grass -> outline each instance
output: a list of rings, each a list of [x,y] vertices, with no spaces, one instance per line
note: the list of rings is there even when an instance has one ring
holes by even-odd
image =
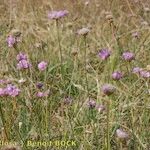
[[[148,0],[130,0],[123,1],[117,0],[110,1],[98,0],[89,1],[89,5],[85,5],[85,0],[66,0],[64,3],[57,0],[45,0],[41,1],[35,0],[10,0],[10,1],[0,1],[0,46],[0,79],[9,79],[14,84],[21,89],[21,93],[16,98],[0,96],[0,141],[24,143],[22,149],[26,150],[41,149],[59,149],[63,150],[67,149],[96,150],[121,150],[125,149],[132,150],[146,150],[150,149],[150,115],[149,117],[150,109],[150,92],[150,82],[149,78],[146,79],[131,73],[132,68],[137,67],[146,68],[150,63],[150,25],[149,27],[150,11],[144,8],[150,8]],[[25,70],[18,70],[16,67],[17,63],[16,56],[20,52],[24,52],[28,55],[29,60],[32,64],[32,68]],[[15,48],[9,48],[6,42],[7,36],[11,34],[14,29],[20,30],[22,39]],[[62,10],[65,9],[69,11],[69,15],[57,22],[57,27],[55,20],[48,20],[47,13],[51,10]],[[55,141],[54,145],[50,147],[39,146],[39,148],[27,146],[28,140],[33,141]],[[104,96],[101,90],[101,86],[106,83],[110,83],[116,87],[116,92],[110,96]],[[41,81],[44,85],[43,91],[50,90],[50,94],[48,97],[38,98],[36,94],[38,90],[35,85]],[[94,99],[97,104],[101,104],[107,107],[105,111],[99,112],[96,108],[92,109],[87,107],[88,98]],[[107,48],[111,50],[111,55],[108,59],[103,61],[97,55],[100,48]],[[136,56],[134,60],[128,63],[121,58],[122,53],[127,50],[134,52]],[[111,74],[116,70],[120,70],[125,75],[121,80],[117,81],[112,80]],[[119,127],[129,134],[129,138],[121,140],[117,137],[116,131]],[[90,30],[84,41],[84,37],[77,35],[77,30],[83,27],[88,27]],[[37,65],[40,61],[44,61],[48,62],[48,67],[44,72],[38,70]],[[60,142],[64,140],[69,141],[75,141],[75,145],[67,146],[59,145],[56,141]],[[72,99],[72,104],[66,104],[64,102],[67,96]],[[131,35],[134,31],[139,33],[139,38],[135,38]],[[22,84],[18,82],[22,78],[27,81]],[[1,89],[6,85],[0,84]]]

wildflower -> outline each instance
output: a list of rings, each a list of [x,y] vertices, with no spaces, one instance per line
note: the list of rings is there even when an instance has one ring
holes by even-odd
[[[104,84],[102,87],[102,93],[103,91],[104,95],[108,95],[108,96],[114,93],[115,91],[115,87],[113,85],[109,84]]]
[[[123,74],[121,72],[117,71],[112,74],[112,78],[115,80],[120,80],[123,76]]]
[[[109,50],[107,49],[101,49],[98,54],[98,55],[102,60],[106,60],[110,55],[111,54]]]
[[[69,12],[66,10],[62,10],[60,11],[52,11],[48,13],[48,18],[51,19],[56,19],[56,20],[64,17],[68,15]]]
[[[15,45],[16,41],[15,37],[11,35],[10,34],[7,38],[8,47],[13,47]]]
[[[16,87],[16,86],[9,84],[8,84],[6,88],[5,89],[6,94],[10,96],[15,97],[19,95],[20,91],[21,90]]]
[[[44,97],[44,93],[42,92],[38,92],[37,95],[37,97]]]
[[[49,95],[50,91],[48,90],[44,92],[40,92],[40,90],[37,94],[37,97],[42,98],[43,97],[47,97]]]
[[[136,68],[133,68],[132,72],[136,74],[140,74],[140,73],[143,69],[139,67],[134,67]]]
[[[117,129],[116,132],[117,137],[121,139],[127,139],[129,135],[124,131],[121,129]]]
[[[17,65],[17,68],[20,69],[27,69],[31,67],[32,66],[28,61],[23,59],[22,61],[21,59]]]
[[[141,70],[143,71],[140,71],[140,76],[144,78],[150,78],[150,71],[145,70]]]
[[[42,71],[44,71],[47,67],[47,62],[43,61],[38,64],[38,69]]]
[[[27,55],[21,52],[17,55],[17,60],[19,61],[23,60],[27,60]]]
[[[84,35],[85,36],[91,31],[87,28],[83,28],[81,29],[80,29],[76,32],[80,35]]]
[[[90,99],[87,104],[88,107],[91,108],[95,108],[96,104],[96,102],[94,100]]]
[[[9,79],[0,79],[0,84],[7,84],[11,82]]]
[[[36,84],[36,86],[39,90],[40,89],[43,87],[43,83],[40,82]]]
[[[135,57],[134,53],[127,51],[128,52],[124,52],[122,56],[123,59],[127,61],[133,61],[131,60],[135,59]]]

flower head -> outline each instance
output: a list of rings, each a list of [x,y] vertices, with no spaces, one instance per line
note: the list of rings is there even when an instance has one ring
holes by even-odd
[[[120,80],[123,76],[123,74],[121,72],[117,71],[112,73],[112,78],[115,80]]]
[[[21,59],[17,65],[17,68],[20,69],[27,69],[31,67],[32,66],[28,61],[23,59],[22,61]]]
[[[107,49],[101,49],[98,54],[99,57],[103,60],[105,60],[110,56],[111,52]]]
[[[40,92],[37,92],[36,96],[40,98],[43,97],[47,97],[49,95],[50,91],[48,90],[43,92],[38,91]]]
[[[91,108],[95,108],[96,106],[96,102],[94,100],[90,99],[87,104],[88,107]]]
[[[116,132],[117,137],[121,139],[127,139],[129,135],[124,131],[121,129],[117,129]]]
[[[10,84],[9,83],[5,89],[5,94],[9,95],[10,96],[15,97],[19,95],[20,91],[20,89],[19,89],[15,86]]]
[[[131,52],[127,51],[128,52],[125,52],[122,54],[122,58],[127,61],[133,61],[131,60],[135,59],[135,54]]]
[[[91,31],[87,28],[81,28],[83,29],[79,29],[77,32],[77,34],[82,35],[86,35]]]
[[[36,86],[39,90],[40,89],[43,87],[43,83],[40,82],[36,84]]]
[[[27,55],[21,52],[17,55],[17,60],[19,61],[23,60],[27,60]]]
[[[69,12],[66,10],[63,10],[59,11],[52,11],[48,13],[48,18],[51,19],[59,19],[64,17],[68,15]]]
[[[7,38],[8,47],[13,47],[15,45],[16,41],[15,37],[11,35],[10,34]]]
[[[143,69],[139,67],[134,67],[132,71],[132,72],[136,74],[140,74],[140,73]]]
[[[150,71],[145,70],[141,70],[143,71],[140,71],[140,76],[144,78],[150,78]]]
[[[114,93],[115,91],[115,87],[113,85],[109,84],[104,84],[102,87],[102,93],[103,91],[104,95],[108,95],[108,96]]]
[[[43,61],[38,64],[38,69],[42,71],[44,71],[47,67],[47,62]]]

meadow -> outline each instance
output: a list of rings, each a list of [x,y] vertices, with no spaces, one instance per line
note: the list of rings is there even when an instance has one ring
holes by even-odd
[[[150,47],[150,0],[45,0],[0,0],[0,149],[3,150],[150,150]]]

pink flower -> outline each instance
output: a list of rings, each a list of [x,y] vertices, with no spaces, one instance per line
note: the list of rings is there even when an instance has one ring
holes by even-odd
[[[115,72],[113,72],[112,77],[114,80],[120,80],[123,76],[123,74],[121,72],[117,71]]]
[[[99,57],[103,60],[105,60],[110,57],[111,53],[110,50],[106,49],[101,49],[98,54]]]
[[[39,92],[41,91],[37,92],[36,96],[40,98],[45,97],[47,97],[49,95],[50,91],[48,90],[44,92]]]
[[[68,15],[69,12],[66,10],[63,10],[59,11],[52,11],[48,13],[48,18],[51,19],[57,19],[62,18]]]
[[[9,35],[7,39],[8,47],[13,47],[15,45],[16,41],[15,37],[14,37],[11,35]]]
[[[121,139],[127,139],[129,135],[124,131],[121,129],[117,129],[116,132],[117,137]]]
[[[122,58],[127,61],[131,61],[135,59],[135,54],[131,52],[127,51],[128,52],[124,52],[122,55]]]
[[[47,67],[47,62],[43,61],[38,64],[38,69],[42,71],[44,71]]]
[[[17,68],[20,69],[27,69],[31,67],[32,66],[28,61],[23,59],[22,61],[21,59],[17,65]]]
[[[17,60],[19,61],[23,60],[27,60],[27,55],[21,52],[17,55]]]
[[[4,90],[6,95],[8,95],[14,97],[18,96],[20,92],[20,88],[19,90],[16,86],[10,84],[8,85],[7,86]]]
[[[144,78],[150,78],[150,71],[145,70],[141,70],[143,71],[140,71],[140,76]]]
[[[41,97],[39,98],[44,97],[44,93],[42,92],[38,92],[37,95],[37,97]]]

